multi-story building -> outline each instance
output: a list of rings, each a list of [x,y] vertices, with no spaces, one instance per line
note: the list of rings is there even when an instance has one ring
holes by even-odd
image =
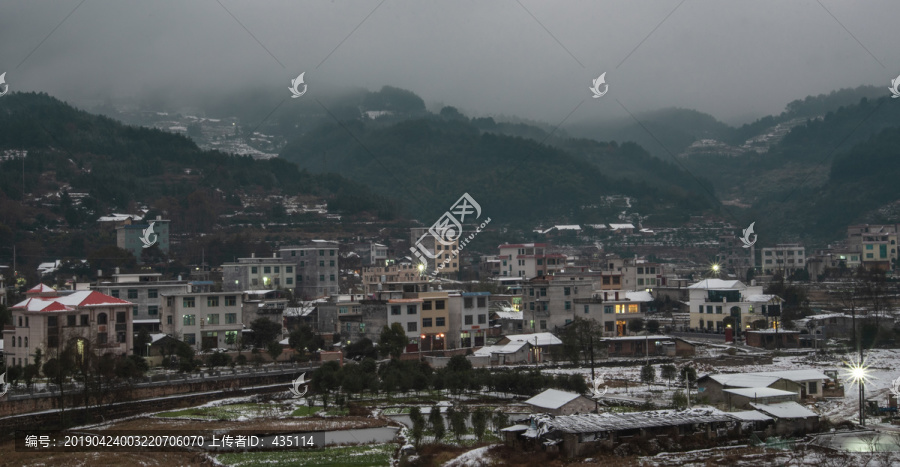
[[[235,292],[202,292],[200,293],[179,293],[164,295],[165,303],[162,313],[165,321],[162,325],[162,331],[198,349],[228,348],[233,349],[237,347],[243,327],[241,295]]]
[[[630,327],[633,320],[642,320],[646,318],[653,298],[649,292],[643,291],[596,291],[588,298],[582,298],[574,300],[575,306],[575,316],[585,319],[593,320],[602,326],[604,337],[621,337],[631,334]]]
[[[272,258],[262,257],[256,257],[254,253],[250,258],[239,258],[237,262],[223,264],[223,290],[231,292],[250,290],[260,290],[285,289],[294,290],[297,286],[295,279],[299,280],[299,275],[296,264],[292,261],[286,260],[273,253]]]
[[[548,243],[527,243],[525,244],[508,244],[500,245],[498,258],[500,262],[500,275],[527,278],[549,275],[564,269],[567,263],[567,259],[565,255],[548,252]]]
[[[730,324],[737,330],[745,330],[761,319],[768,323],[769,318],[780,319],[782,299],[776,295],[764,294],[761,286],[748,285],[736,280],[706,279],[689,286],[689,298],[690,325],[692,329],[722,332]]]
[[[888,270],[897,266],[898,250],[897,251],[898,232],[900,232],[900,224],[881,224],[875,225],[863,224],[849,226],[847,243],[850,251],[860,254],[860,263],[868,269]]]
[[[386,290],[390,289],[392,284],[409,283],[423,283],[428,281],[430,276],[425,275],[418,269],[417,265],[409,262],[402,262],[384,266],[376,266],[363,268],[362,279],[365,294],[372,294],[379,290]]]
[[[422,250],[427,250],[433,258],[432,263],[427,265],[428,272],[438,271],[442,274],[459,272],[459,258],[453,254],[458,250],[459,240],[453,240],[451,244],[445,245],[435,239],[435,237],[429,232],[429,228],[412,228],[410,240],[415,249]],[[440,264],[443,264],[443,268],[437,269]]]
[[[448,349],[447,340],[450,333],[450,320],[449,297],[448,291],[431,291],[427,292],[419,292],[417,298],[422,299],[420,339],[420,350],[424,351],[441,350]]]
[[[35,350],[40,348],[45,358],[51,358],[56,350],[74,341],[78,352],[89,349],[98,354],[126,355],[133,352],[132,303],[94,291],[79,291],[63,294],[41,284],[26,292],[26,299],[11,307],[13,326],[4,330],[4,353],[6,365],[26,365],[33,361]]]
[[[264,318],[282,325],[288,301],[283,292],[278,290],[251,290],[245,291],[242,295],[242,316],[241,321],[249,326],[252,323],[257,319]]]
[[[143,329],[150,333],[160,333],[160,311],[163,307],[163,295],[192,292],[192,284],[187,281],[177,280],[161,280],[163,274],[155,273],[147,273],[145,274],[114,274],[111,281],[103,281],[91,287],[91,289],[113,297],[126,299],[133,304],[131,313],[134,333],[138,333]]]
[[[626,290],[635,291],[651,289],[665,285],[665,276],[662,265],[655,263],[651,263],[641,260],[633,260],[631,261],[626,261],[622,271],[622,276],[620,281],[621,289]],[[609,278],[616,277],[612,274]]]
[[[136,223],[130,218],[125,219],[122,224],[116,226],[116,232],[117,246],[130,252],[137,258],[139,263],[141,260],[142,251],[147,247],[157,246],[164,254],[168,254],[170,245],[169,238],[169,220],[165,220],[158,216],[155,220]]]
[[[408,341],[406,352],[415,352],[419,350],[419,345],[421,326],[421,316],[420,311],[422,307],[423,300],[418,298],[392,298],[387,300],[387,305],[389,312],[387,319],[387,325],[391,326],[395,323],[399,323],[401,327],[405,330]]]
[[[591,298],[593,288],[593,275],[578,275],[563,273],[558,275],[537,277],[526,282],[523,287],[523,314],[526,321],[525,332],[543,332],[552,331],[566,325],[574,319],[574,300],[581,298]]]
[[[773,274],[780,273],[788,276],[797,270],[806,269],[806,258],[805,249],[802,245],[795,243],[786,243],[784,244],[778,244],[774,247],[766,247],[761,249],[762,261],[762,269],[764,274]]]
[[[388,246],[374,242],[370,244],[369,253],[369,264],[375,266],[385,265],[388,259]]]
[[[339,294],[339,242],[322,240],[312,240],[309,244],[298,246],[283,247],[279,249],[279,254],[282,260],[293,263],[296,270],[295,287],[297,295],[302,299],[306,300]]]
[[[489,321],[490,317],[489,302],[490,292],[463,292],[456,294],[450,294],[449,299],[449,321],[450,331],[447,338],[449,348],[460,348],[479,347],[485,345],[485,339],[490,329]]]

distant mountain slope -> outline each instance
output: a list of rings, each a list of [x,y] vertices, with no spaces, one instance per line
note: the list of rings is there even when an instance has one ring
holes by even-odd
[[[554,140],[554,146],[542,144],[538,140],[499,134],[512,129],[521,134],[543,135],[543,130],[520,124],[510,126],[481,119],[470,120],[456,112],[442,111],[442,115],[385,123],[379,121],[357,120],[340,124],[327,124],[289,143],[280,155],[313,172],[332,171],[369,186],[383,195],[406,199],[407,205],[415,215],[434,219],[464,192],[469,192],[484,206],[490,206],[491,217],[505,220],[560,219],[609,221],[610,212],[598,213],[580,207],[593,204],[606,195],[620,194],[634,197],[639,204],[634,209],[642,214],[679,212],[682,216],[710,207],[713,203],[697,183],[688,180],[688,175],[671,165],[653,159],[636,145],[622,146],[585,140]]]
[[[236,196],[238,190],[259,195],[272,194],[319,196],[329,201],[330,207],[350,213],[369,211],[389,215],[391,203],[362,186],[335,175],[314,176],[281,159],[260,160],[201,150],[185,137],[161,131],[123,125],[111,119],[83,112],[45,94],[12,93],[0,99],[0,155],[5,150],[26,150],[24,191],[35,196],[60,190],[60,186],[68,185],[71,191],[86,192],[95,215],[114,209],[128,209],[133,201],[153,206],[158,201],[170,199],[164,204],[202,211],[213,220],[225,210],[223,204],[239,202]],[[23,191],[22,161],[8,160],[0,164],[0,193],[9,199],[21,200]],[[190,195],[206,208],[187,206]]]

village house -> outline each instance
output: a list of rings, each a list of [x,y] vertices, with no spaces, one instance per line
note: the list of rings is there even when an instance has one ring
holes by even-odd
[[[729,325],[741,332],[760,321],[764,323],[763,328],[768,327],[768,318],[773,317],[780,317],[782,299],[776,295],[764,294],[762,286],[748,285],[736,280],[705,279],[688,287],[689,295],[690,324],[692,329],[703,331],[712,331],[722,333]]]
[[[594,411],[597,405],[595,401],[579,394],[553,389],[548,389],[523,402],[530,407],[533,413],[546,413],[554,416],[569,415],[580,413],[586,413]]]

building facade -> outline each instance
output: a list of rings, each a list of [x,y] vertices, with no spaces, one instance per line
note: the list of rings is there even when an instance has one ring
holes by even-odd
[[[337,241],[313,240],[309,243],[299,246],[281,247],[278,253],[282,260],[293,263],[295,267],[296,276],[294,281],[296,292],[301,299],[306,300],[339,294],[339,245]]]
[[[162,325],[163,332],[172,336],[199,350],[220,348],[229,349],[236,349],[240,343],[240,338],[243,327],[241,294],[233,292],[205,292],[203,293],[187,293],[166,295],[163,313],[165,321]]]

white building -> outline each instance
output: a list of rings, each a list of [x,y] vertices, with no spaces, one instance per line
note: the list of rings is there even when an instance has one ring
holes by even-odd
[[[725,318],[731,317],[735,328],[743,330],[748,328],[755,322],[773,317],[780,320],[782,299],[776,295],[764,294],[761,286],[748,286],[737,280],[705,279],[688,287],[689,295],[690,326],[695,329],[723,332],[726,327]]]

